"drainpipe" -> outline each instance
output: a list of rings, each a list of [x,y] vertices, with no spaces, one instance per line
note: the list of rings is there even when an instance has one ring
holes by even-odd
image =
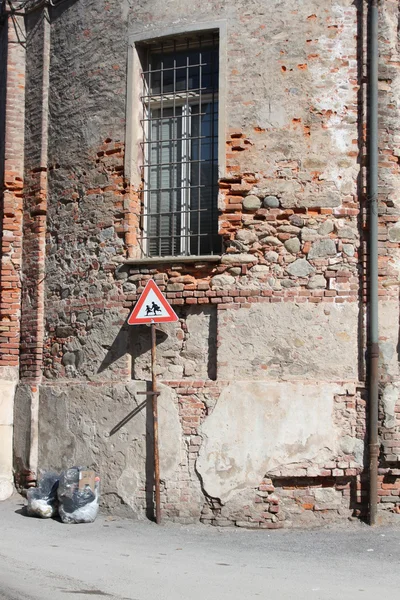
[[[379,448],[378,441],[378,391],[379,375],[378,371],[379,351],[378,316],[378,0],[369,0],[369,24],[367,58],[368,80],[368,99],[367,122],[368,148],[368,166],[367,187],[369,214],[369,311],[368,316],[369,334],[368,338],[369,346],[369,379],[368,383],[369,399],[369,525],[375,525],[377,512],[377,485]]]

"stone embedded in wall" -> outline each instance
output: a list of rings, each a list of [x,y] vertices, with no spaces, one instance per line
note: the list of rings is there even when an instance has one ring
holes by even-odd
[[[287,272],[291,275],[297,277],[306,277],[315,272],[314,267],[305,259],[299,259],[286,267]]]
[[[341,452],[345,455],[349,455],[353,456],[355,460],[359,465],[363,465],[364,459],[364,444],[363,440],[362,440],[350,435],[342,435],[340,438],[340,448]]]
[[[332,220],[328,219],[319,226],[318,230],[318,234],[322,236],[328,235],[334,231],[334,223]]]
[[[317,239],[318,237],[318,232],[317,230],[310,227],[304,227],[301,231],[301,238],[302,242],[311,241],[311,242]]]
[[[74,327],[68,326],[57,326],[55,332],[57,337],[62,339],[67,338],[74,335],[75,331]]]
[[[326,282],[327,284],[325,277],[322,275],[315,275],[310,278],[310,279],[307,285],[308,290],[309,289],[324,289],[326,286]]]
[[[260,239],[260,243],[261,242],[266,245],[275,246],[282,246],[283,244],[277,237],[271,236],[267,236],[265,237]]]
[[[272,263],[276,263],[278,260],[279,255],[277,252],[273,251],[267,251],[264,256],[267,261]]]
[[[353,245],[349,244],[343,244],[343,251],[345,254],[346,255],[350,257],[353,257],[355,253],[355,249]]]
[[[301,230],[301,228],[293,225],[282,225],[277,228],[277,230],[278,232],[283,233],[288,233],[297,235]]]
[[[300,241],[297,237],[293,237],[286,241],[285,241],[284,245],[287,251],[293,254],[297,254],[300,250],[301,246]]]
[[[253,195],[249,195],[244,198],[243,203],[243,208],[248,211],[254,211],[258,210],[261,206],[261,201],[257,196]]]
[[[394,242],[395,243],[400,242],[400,223],[396,223],[396,225],[388,229],[388,237],[390,242]]]
[[[76,357],[74,352],[65,352],[62,359],[62,364],[65,366],[74,366],[75,368],[76,361]]]
[[[226,287],[232,287],[235,282],[235,278],[232,276],[224,274],[220,274],[222,275],[217,275],[212,278],[211,281],[211,287],[214,288],[220,289]]]
[[[336,192],[331,192],[324,195],[318,196],[309,196],[303,199],[300,205],[311,208],[314,207],[318,207],[322,208],[331,207],[331,208],[340,206],[341,202],[341,198],[340,193]]]
[[[255,265],[249,270],[249,274],[251,277],[262,278],[270,274],[270,270],[269,266],[265,265]]]
[[[333,397],[340,389],[339,384],[329,383],[312,384],[279,382],[236,381],[223,390],[213,412],[204,422],[201,432],[204,439],[196,466],[207,494],[225,503],[238,491],[256,486],[265,474],[278,467],[306,461],[322,463],[336,456],[340,434],[333,424]]]
[[[340,239],[346,239],[351,240],[356,239],[357,236],[357,232],[356,228],[353,228],[349,226],[342,226],[337,228],[337,234]]]
[[[258,262],[258,258],[256,255],[248,254],[224,254],[221,260],[221,264],[245,264],[256,263]]]
[[[325,239],[319,240],[313,243],[310,250],[308,254],[308,259],[322,258],[336,255],[337,251],[335,241],[329,238]]]
[[[282,288],[291,288],[296,287],[296,282],[290,279],[284,279],[280,281]]]
[[[300,216],[296,214],[291,214],[293,215],[290,215],[288,220],[292,225],[300,228],[303,227],[305,222],[303,218]]]
[[[279,199],[275,196],[266,196],[263,200],[263,206],[266,208],[278,208],[279,206]]]
[[[388,384],[384,386],[382,397],[382,403],[384,414],[384,423],[383,423],[386,428],[391,429],[397,425],[396,413],[395,409],[397,404],[399,401],[399,386],[392,384]]]
[[[240,241],[249,246],[254,243],[257,242],[258,238],[256,234],[253,230],[245,229],[241,230],[239,230],[236,234],[236,240]]]
[[[340,493],[335,490],[331,488],[323,489],[325,488],[315,489],[314,495],[315,499],[315,505],[314,510],[327,510],[336,509],[340,507],[342,503],[342,497]]]

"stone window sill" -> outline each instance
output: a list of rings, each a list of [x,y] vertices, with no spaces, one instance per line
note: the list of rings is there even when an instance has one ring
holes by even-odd
[[[200,255],[198,256],[179,256],[153,257],[133,258],[124,260],[122,264],[131,265],[147,265],[170,264],[193,263],[219,263],[221,259],[221,255]]]

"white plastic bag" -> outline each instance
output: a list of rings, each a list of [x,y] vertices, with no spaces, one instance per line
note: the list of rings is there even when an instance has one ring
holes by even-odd
[[[46,472],[40,476],[37,487],[29,489],[27,493],[27,515],[43,518],[51,518],[57,514],[58,501],[57,496],[57,490],[59,483],[59,475],[52,472]]]
[[[94,485],[94,490],[88,485],[81,486],[79,482],[82,482],[81,476],[83,472],[88,472],[84,467],[73,467],[61,473],[58,491],[58,497],[59,505],[58,509],[60,517],[63,523],[71,524],[78,523],[90,523],[94,521],[97,516],[99,510],[100,490],[100,478],[93,475]]]

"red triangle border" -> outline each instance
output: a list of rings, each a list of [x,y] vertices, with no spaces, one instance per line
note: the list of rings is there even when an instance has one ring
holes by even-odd
[[[131,325],[158,323],[175,322],[180,320],[165,297],[157,285],[154,280],[150,279],[147,283],[134,308],[128,319],[128,324]],[[153,291],[162,305],[164,309],[168,314],[167,316],[157,317],[158,316],[137,318],[137,315],[140,311],[150,291]]]

